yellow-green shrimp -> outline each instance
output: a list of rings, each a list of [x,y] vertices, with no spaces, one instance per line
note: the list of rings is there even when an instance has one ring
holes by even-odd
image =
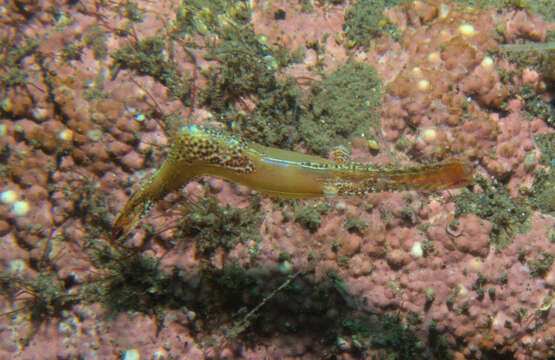
[[[204,175],[217,176],[243,185],[268,195],[289,198],[311,198],[325,196],[349,195],[388,191],[419,190],[440,190],[468,185],[472,178],[472,167],[467,163],[456,159],[434,164],[395,169],[381,168],[350,161],[347,155],[339,151],[333,160],[296,152],[263,146],[240,138],[215,129],[196,126],[183,127],[172,144],[168,155],[161,167],[132,195],[116,219],[113,230],[113,236],[117,237],[128,233],[148,211],[151,205],[169,193],[178,190],[193,178]]]

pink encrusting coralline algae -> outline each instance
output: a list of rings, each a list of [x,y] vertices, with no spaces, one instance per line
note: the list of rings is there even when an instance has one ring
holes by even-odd
[[[555,23],[536,12],[536,4],[498,2],[488,7],[473,7],[449,1],[401,1],[386,8],[371,1],[88,1],[11,1],[0,6],[0,313],[0,359],[331,359],[434,358],[445,359],[545,359],[555,357],[555,313],[552,307],[555,288],[555,238],[553,152],[553,47]],[[259,144],[301,152],[321,152],[311,139],[320,136],[326,144],[346,146],[332,155],[389,169],[453,161],[473,169],[474,181],[461,190],[391,192],[295,200],[270,197],[222,177],[197,177],[158,201],[148,201],[124,236],[114,236],[114,221],[132,195],[159,168],[184,126],[220,129]],[[378,119],[338,130],[355,101]],[[358,93],[371,66],[383,85]],[[333,75],[348,73],[353,65],[361,76],[332,82]],[[302,130],[309,117],[320,130]],[[344,92],[346,105],[330,96]]]

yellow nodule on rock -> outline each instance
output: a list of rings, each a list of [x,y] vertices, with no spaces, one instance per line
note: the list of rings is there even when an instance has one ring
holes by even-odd
[[[15,201],[12,206],[12,210],[15,215],[19,217],[27,215],[29,211],[30,207],[28,202],[23,200],[19,200],[21,201]]]
[[[463,24],[459,26],[458,30],[459,34],[460,34],[467,37],[471,37],[475,35],[476,34],[476,30],[474,28],[471,24]]]
[[[423,131],[421,136],[422,136],[423,141],[429,144],[432,143],[436,140],[437,136],[437,131],[433,128],[428,128]]]
[[[73,131],[68,129],[64,129],[66,130],[62,130],[58,135],[58,138],[63,141],[67,142],[71,142],[73,139]]]
[[[494,64],[494,62],[492,58],[488,56],[485,56],[480,65],[481,66],[486,69],[490,69],[493,68]]]
[[[0,201],[3,203],[10,205],[17,201],[18,197],[17,193],[15,191],[11,190],[7,190],[1,193],[0,194]]]
[[[430,90],[431,86],[430,82],[428,80],[424,79],[418,81],[417,86],[420,91],[426,91]]]
[[[483,267],[483,261],[479,258],[474,258],[470,260],[468,264],[469,269],[473,271],[481,271]]]
[[[440,53],[438,52],[433,52],[429,54],[428,53],[427,59],[429,63],[433,64],[437,64],[441,60]]]

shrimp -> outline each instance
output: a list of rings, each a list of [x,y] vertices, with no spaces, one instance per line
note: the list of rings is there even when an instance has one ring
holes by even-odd
[[[388,191],[423,190],[440,190],[466,186],[472,179],[472,168],[469,163],[456,159],[433,164],[391,169],[364,164],[350,161],[349,157],[344,151],[336,151],[333,160],[307,154],[263,146],[213,128],[206,128],[193,125],[182,127],[172,143],[168,155],[162,165],[129,199],[115,221],[112,235],[114,239],[129,233],[148,212],[151,206],[166,195],[181,188],[193,178],[204,175],[215,176],[241,184],[267,195],[288,198],[297,198],[334,197],[340,195],[355,195]]]

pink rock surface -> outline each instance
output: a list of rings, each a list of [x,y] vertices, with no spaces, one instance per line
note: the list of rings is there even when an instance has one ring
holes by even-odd
[[[113,77],[110,57],[98,60],[84,38],[94,24],[105,34],[108,53],[134,42],[117,34],[127,22],[110,7],[93,1],[71,2],[43,0],[5,4],[0,30],[16,42],[24,35],[40,39],[38,46],[44,58],[40,62],[26,56],[20,66],[27,72],[26,87],[0,89],[0,101],[11,101],[0,113],[2,161],[0,193],[10,190],[29,206],[29,212],[18,216],[12,203],[0,203],[0,266],[2,287],[15,286],[20,292],[1,291],[0,312],[14,314],[0,317],[0,359],[122,358],[128,350],[137,349],[142,359],[263,359],[376,358],[384,354],[351,333],[330,339],[323,335],[295,334],[313,309],[310,304],[275,332],[282,310],[263,307],[264,319],[276,317],[261,328],[271,334],[247,334],[253,338],[231,337],[229,330],[254,306],[243,293],[245,307],[236,313],[222,313],[221,303],[237,299],[218,299],[198,313],[184,306],[154,304],[146,311],[112,312],[97,299],[65,304],[62,311],[49,313],[47,321],[33,322],[29,312],[19,310],[38,298],[27,285],[46,273],[65,285],[63,296],[79,298],[86,284],[104,281],[108,271],[90,257],[95,241],[108,244],[111,222],[137,187],[161,164],[171,141],[167,129],[161,129],[162,114],[174,114],[191,122],[223,126],[207,108],[186,109],[164,86],[151,78],[123,70]],[[190,239],[176,239],[179,229],[175,226],[191,200],[213,194],[220,202],[248,211],[254,191],[215,177],[192,180],[184,189],[161,200],[144,220],[147,226],[134,230],[124,251],[158,258],[160,272],[199,279],[234,262],[261,281],[272,281],[270,274],[288,275],[300,271],[303,284],[323,284],[336,273],[334,293],[357,312],[399,314],[402,318],[419,317],[413,332],[425,343],[432,320],[458,359],[484,358],[488,354],[514,354],[515,359],[555,357],[555,315],[550,306],[555,284],[555,266],[538,275],[535,266],[553,252],[555,216],[530,207],[525,232],[515,231],[511,245],[497,251],[490,240],[495,224],[472,213],[456,217],[454,198],[461,190],[410,193],[377,194],[336,199],[296,200],[297,207],[329,205],[314,233],[291,219],[294,209],[268,197],[260,196],[260,238],[252,237],[228,249],[218,248],[205,260]],[[399,43],[386,36],[375,39],[371,49],[348,48],[334,35],[343,33],[345,6],[342,2],[314,2],[314,11],[304,14],[297,1],[253,2],[252,24],[256,34],[266,36],[268,45],[281,45],[291,49],[317,41],[325,51],[307,50],[303,62],[284,69],[282,75],[294,76],[304,89],[306,79],[320,79],[319,65],[326,74],[351,59],[375,66],[385,86],[379,154],[371,155],[364,140],[354,138],[352,156],[356,161],[401,164],[431,161],[455,156],[472,162],[478,175],[503,181],[516,200],[533,184],[539,170],[545,170],[534,137],[554,132],[543,119],[530,119],[517,87],[527,83],[549,102],[542,74],[529,67],[511,79],[500,80],[504,72],[517,71],[516,66],[501,56],[493,55],[499,42],[543,41],[555,25],[526,10],[470,10],[449,2],[417,1],[385,11],[390,21],[403,31]],[[144,20],[132,26],[133,37],[140,39],[166,33],[168,21],[176,21],[173,8],[181,5],[171,0],[159,2],[137,1]],[[195,72],[191,57],[177,45],[173,56],[178,70],[187,75]],[[62,48],[70,44],[82,46],[81,58],[64,62]],[[358,232],[343,228],[349,218],[358,218],[367,225]],[[252,99],[245,98],[236,108],[247,113],[255,109]],[[472,25],[476,33],[469,37],[459,30],[464,23]],[[206,69],[210,63],[198,53],[198,69]],[[210,298],[209,288],[194,301],[198,305]],[[334,308],[323,308],[317,317],[333,316]],[[499,23],[507,24],[499,38],[493,36]],[[287,19],[275,21],[275,12],[284,9]],[[402,152],[395,146],[402,140],[409,144]],[[208,85],[200,75],[196,86]],[[485,191],[476,185],[474,194]]]

